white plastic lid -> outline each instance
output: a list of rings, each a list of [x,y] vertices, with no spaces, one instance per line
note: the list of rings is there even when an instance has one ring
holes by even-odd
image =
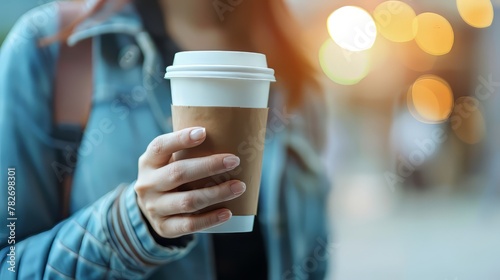
[[[165,79],[176,78],[217,78],[238,79],[261,80],[275,82],[274,69],[268,68],[266,58],[264,54],[247,52],[227,51],[186,51],[176,53],[172,66],[167,67]]]

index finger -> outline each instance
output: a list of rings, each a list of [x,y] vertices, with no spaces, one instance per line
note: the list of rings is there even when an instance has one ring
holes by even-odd
[[[206,130],[202,127],[191,127],[174,132],[158,136],[149,144],[145,152],[140,159],[141,163],[154,167],[161,167],[169,163],[173,153],[178,151],[196,146],[202,143],[206,138]]]

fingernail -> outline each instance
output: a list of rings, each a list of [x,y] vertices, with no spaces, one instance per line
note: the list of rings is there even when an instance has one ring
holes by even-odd
[[[223,159],[223,164],[226,169],[232,169],[236,167],[240,164],[240,160],[238,157],[234,156],[228,156]]]
[[[193,141],[197,141],[201,140],[205,137],[206,133],[205,132],[205,128],[195,128],[197,129],[193,129],[190,133],[190,139]]]
[[[231,216],[231,212],[227,210],[223,211],[218,214],[218,217],[219,221],[225,221],[229,220]]]
[[[246,189],[246,185],[242,182],[238,182],[231,184],[230,187],[231,190],[234,195],[237,196],[243,193]]]

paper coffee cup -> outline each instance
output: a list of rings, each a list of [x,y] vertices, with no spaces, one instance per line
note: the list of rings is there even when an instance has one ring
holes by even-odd
[[[207,139],[199,146],[174,153],[175,160],[204,156],[219,153],[231,153],[240,157],[241,163],[235,170],[187,184],[180,187],[180,191],[219,184],[230,179],[242,180],[247,186],[246,192],[236,199],[204,209],[204,211],[225,207],[229,208],[233,213],[233,217],[223,224],[203,231],[209,233],[251,232],[257,209],[267,117],[270,83],[275,81],[274,70],[268,68],[265,55],[256,53],[225,51],[190,51],[176,53],[172,66],[167,67],[166,78],[171,80],[172,103],[172,115],[174,130],[195,126],[207,127]],[[253,146],[247,143],[262,143]]]

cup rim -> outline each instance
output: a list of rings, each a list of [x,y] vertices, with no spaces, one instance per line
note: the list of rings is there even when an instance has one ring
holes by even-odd
[[[274,70],[270,68],[259,67],[238,65],[173,65],[166,68],[165,79],[178,78],[214,78],[233,79],[256,80],[260,80],[274,82],[276,81],[274,74]]]

